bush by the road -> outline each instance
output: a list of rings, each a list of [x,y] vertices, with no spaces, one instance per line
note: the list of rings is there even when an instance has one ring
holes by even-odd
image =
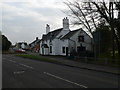
[[[9,50],[10,46],[11,46],[11,42],[8,40],[6,36],[2,35],[2,50],[5,51]]]

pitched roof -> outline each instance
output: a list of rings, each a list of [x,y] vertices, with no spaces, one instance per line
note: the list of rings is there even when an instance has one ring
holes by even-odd
[[[62,39],[68,39],[74,35],[77,31],[81,30],[82,29],[79,29],[71,31],[70,32],[61,38]]]
[[[49,34],[45,34],[42,36],[42,40],[54,39],[63,29],[64,28],[61,28],[57,29],[48,33]]]
[[[36,39],[38,40],[35,40],[28,45],[35,43],[39,43],[40,41],[40,39]]]
[[[38,44],[39,44],[41,40],[39,39],[37,39],[35,40],[28,45],[32,48],[36,47],[34,46]],[[32,45],[33,44],[35,45]]]

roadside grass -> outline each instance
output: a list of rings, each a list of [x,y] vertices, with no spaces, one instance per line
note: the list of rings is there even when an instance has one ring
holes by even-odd
[[[60,63],[59,64],[61,63],[57,61],[52,59],[47,58],[40,56],[31,55],[25,54],[17,54],[19,55],[15,55],[17,56],[25,58],[37,60],[42,61],[53,63],[58,63],[56,64]]]

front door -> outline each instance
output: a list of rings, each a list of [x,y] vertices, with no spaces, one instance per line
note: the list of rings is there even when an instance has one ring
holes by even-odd
[[[66,56],[68,56],[68,47],[66,47]]]
[[[44,55],[44,48],[42,48],[42,55]]]

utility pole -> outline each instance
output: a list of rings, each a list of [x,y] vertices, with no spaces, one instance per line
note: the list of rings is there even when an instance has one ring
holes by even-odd
[[[114,39],[115,41],[115,37],[114,24],[113,26],[114,22],[114,17],[113,6],[113,2],[110,2],[110,8],[111,12],[110,10],[111,14],[111,17],[110,15],[111,19],[110,22],[111,26],[112,36],[112,58],[114,62],[115,56],[115,44]]]

